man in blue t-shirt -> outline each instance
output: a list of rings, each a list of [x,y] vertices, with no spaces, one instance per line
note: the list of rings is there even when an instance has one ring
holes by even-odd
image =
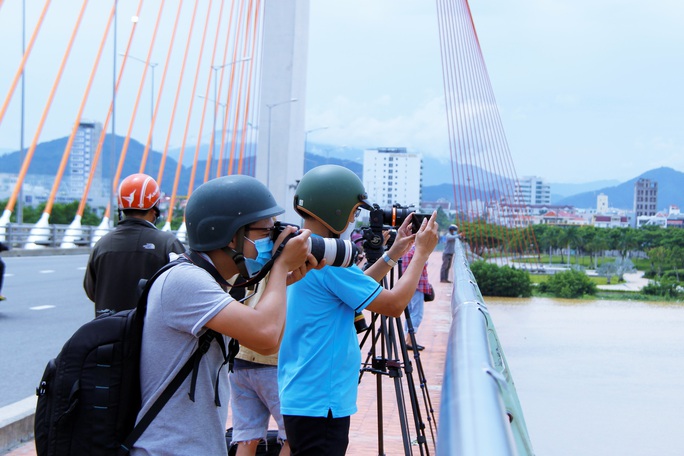
[[[285,329],[279,354],[278,379],[282,413],[292,455],[343,455],[347,449],[350,416],[357,411],[356,400],[361,355],[354,324],[355,312],[366,310],[393,317],[400,317],[413,295],[425,263],[438,242],[436,212],[429,219],[425,219],[416,235],[411,232],[410,215],[398,229],[396,240],[382,258],[364,272],[356,265],[346,268],[327,266],[310,272],[301,280],[287,288],[288,305]],[[357,208],[371,210],[362,182],[352,171],[337,165],[324,165],[313,169],[302,177],[295,194],[295,209],[304,219],[304,228],[311,230],[312,236],[338,238],[354,220]],[[392,289],[384,289],[379,283],[415,241],[415,253],[411,263]]]

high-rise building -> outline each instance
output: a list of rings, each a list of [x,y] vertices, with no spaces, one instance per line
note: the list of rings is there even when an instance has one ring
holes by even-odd
[[[649,179],[641,178],[636,181],[634,189],[634,220],[637,221],[640,216],[652,217],[656,215],[657,211],[657,202],[658,186],[657,182],[653,182]]]
[[[549,205],[551,202],[550,189],[550,185],[546,183],[542,178],[535,176],[527,176],[519,179],[516,184],[516,199],[519,198],[523,200],[519,202],[528,205]]]
[[[67,176],[68,188],[67,192],[69,198],[80,199],[85,191],[86,186],[93,163],[93,159],[95,154],[102,129],[102,124],[98,122],[81,121],[78,128],[71,150],[67,170]],[[103,184],[102,175],[102,167],[99,162],[94,174],[90,189],[89,201],[96,201],[100,202]]]
[[[422,184],[422,156],[415,153],[408,153],[406,148],[379,148],[364,150],[363,173],[363,183],[370,201],[379,205],[384,208],[397,204],[404,206],[414,206],[415,210],[420,209]]]
[[[609,206],[608,205],[608,196],[603,193],[600,193],[597,197],[597,213],[600,214],[606,214],[608,211]]]

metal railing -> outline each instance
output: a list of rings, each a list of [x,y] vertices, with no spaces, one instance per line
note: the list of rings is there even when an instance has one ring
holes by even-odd
[[[67,225],[50,225],[37,228],[35,224],[21,224],[12,223],[0,228],[0,239],[13,249],[19,249],[26,248],[29,242],[35,245],[35,248],[46,247],[60,248],[68,232],[74,237],[73,241],[74,247],[86,247],[91,246],[94,241],[98,227],[92,226],[85,226],[74,229]]]
[[[22,224],[10,223],[4,226],[0,226],[0,240],[6,244],[12,249],[20,249],[33,250],[47,248],[54,248],[71,249],[79,247],[92,247],[98,239],[113,228],[98,226],[92,226],[45,224],[39,223],[33,224]],[[183,233],[175,232],[181,242],[185,241]]]
[[[465,256],[462,245],[457,241],[454,257],[453,271],[454,275],[454,288],[452,296],[452,323],[449,336],[442,389],[436,455],[499,456],[515,455],[526,456],[534,454],[513,380],[491,318]]]

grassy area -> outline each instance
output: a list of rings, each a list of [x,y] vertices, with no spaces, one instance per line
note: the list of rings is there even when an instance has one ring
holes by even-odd
[[[544,275],[536,274],[530,274],[531,283],[536,284],[544,282],[550,279],[551,275],[542,274]],[[590,280],[597,285],[607,285],[608,283],[607,277],[595,276],[589,276]],[[617,284],[618,280],[617,276],[613,276],[611,279],[611,284]]]

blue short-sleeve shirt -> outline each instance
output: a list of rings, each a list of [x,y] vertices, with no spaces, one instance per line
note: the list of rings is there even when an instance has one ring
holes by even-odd
[[[303,279],[288,287],[287,319],[279,353],[278,378],[282,415],[325,417],[330,409],[334,418],[349,416],[356,412],[358,380],[361,357],[358,339],[354,325],[354,313],[366,308],[382,291],[381,285],[355,265],[348,268],[327,266],[320,270],[312,270]]]

